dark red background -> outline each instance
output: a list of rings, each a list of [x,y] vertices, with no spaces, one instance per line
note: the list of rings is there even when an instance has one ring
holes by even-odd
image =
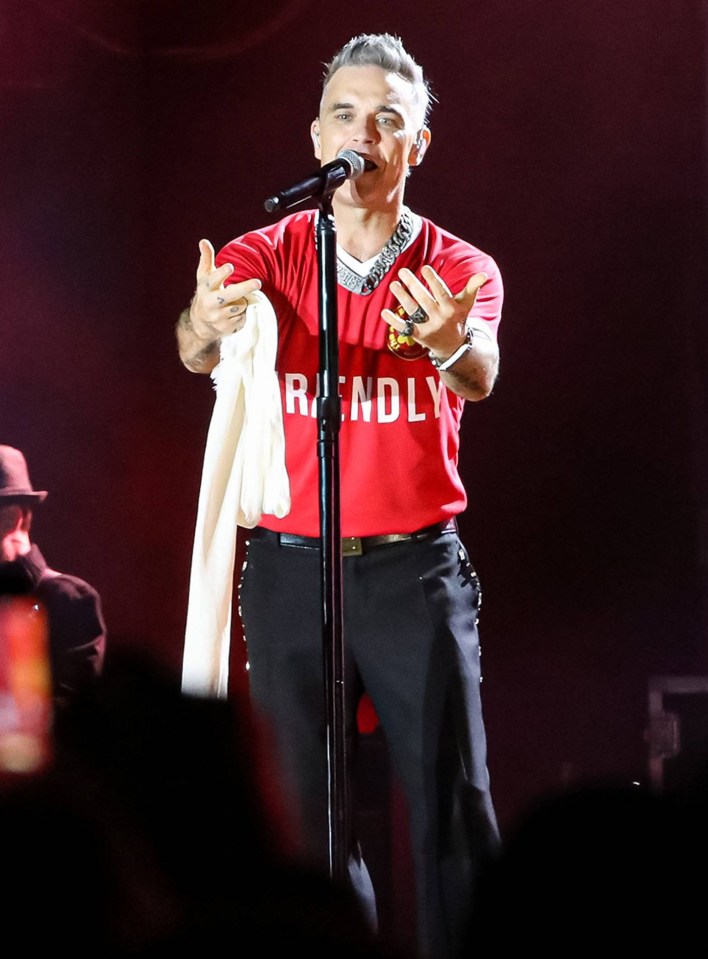
[[[34,532],[50,563],[85,576],[100,589],[114,647],[137,644],[179,670],[194,522],[203,450],[213,397],[208,379],[189,374],[178,361],[172,328],[192,292],[201,236],[217,245],[268,220],[262,200],[313,168],[308,126],[316,111],[322,63],[355,32],[387,30],[399,34],[427,70],[439,101],[432,115],[433,147],[408,186],[410,205],[496,256],[506,280],[507,300],[501,332],[502,372],[492,398],[466,411],[461,468],[472,499],[462,528],[485,591],[481,621],[491,774],[502,823],[510,822],[532,798],[563,783],[612,774],[626,781],[647,779],[647,681],[652,674],[707,674],[705,517],[708,506],[706,439],[706,6],[699,0],[492,0],[487,4],[360,1],[351,5],[295,0],[124,3],[89,0],[23,0],[0,10],[0,290],[2,294],[0,440],[25,450],[35,484],[51,491]],[[402,498],[420,495],[413,476]]]

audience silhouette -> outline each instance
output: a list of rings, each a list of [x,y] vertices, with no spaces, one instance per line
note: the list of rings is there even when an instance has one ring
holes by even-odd
[[[0,837],[10,887],[4,898],[6,914],[20,930],[24,950],[70,948],[72,954],[108,957],[161,957],[181,949],[220,950],[244,942],[268,955],[296,948],[312,958],[336,955],[345,959],[381,959],[387,952],[368,925],[353,892],[334,883],[328,875],[306,870],[291,857],[292,841],[284,796],[281,801],[268,767],[265,743],[243,703],[185,696],[162,668],[148,659],[114,651],[106,659],[103,677],[58,715],[53,733],[53,761],[42,775],[5,776],[0,784]]]
[[[592,783],[545,796],[525,812],[506,840],[501,856],[489,866],[470,911],[468,945],[464,955],[479,957],[497,956],[516,949],[539,951],[546,957],[625,951],[630,955],[646,953],[688,954],[702,938],[703,915],[706,898],[706,793],[700,789],[667,795],[637,784],[626,785],[608,781]]]
[[[7,877],[4,907],[24,950],[70,948],[73,956],[100,956],[109,959],[160,959],[188,949],[204,954],[243,944],[267,953],[296,949],[312,959],[403,959],[402,954],[372,931],[352,890],[298,864],[287,804],[268,761],[267,741],[243,701],[203,699],[182,694],[178,681],[149,658],[121,651],[119,643],[106,660],[103,676],[54,719],[52,763],[40,774],[2,774],[0,781],[0,840]],[[689,784],[665,794],[644,786],[595,783],[547,795],[525,812],[482,877],[468,915],[469,938],[462,959],[484,959],[514,950],[541,950],[544,956],[576,955],[602,950],[689,952],[701,941],[708,847],[708,764]]]

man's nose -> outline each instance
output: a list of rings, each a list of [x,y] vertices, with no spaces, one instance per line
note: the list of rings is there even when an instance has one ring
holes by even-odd
[[[378,141],[378,128],[374,119],[363,119],[353,132],[352,138],[353,142],[360,144],[367,143],[372,143]]]

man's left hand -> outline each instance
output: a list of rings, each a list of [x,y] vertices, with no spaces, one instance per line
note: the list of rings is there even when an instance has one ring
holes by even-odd
[[[453,294],[447,285],[431,266],[425,265],[420,272],[427,286],[411,271],[404,268],[398,274],[398,279],[391,282],[390,290],[398,300],[405,315],[386,309],[382,311],[381,318],[398,331],[410,336],[427,349],[440,356],[451,355],[465,339],[467,318],[474,305],[478,292],[489,277],[483,272],[474,274],[459,293]]]

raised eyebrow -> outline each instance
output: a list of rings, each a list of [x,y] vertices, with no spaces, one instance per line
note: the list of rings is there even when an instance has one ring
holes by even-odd
[[[403,114],[397,108],[393,107],[389,104],[382,104],[377,108],[376,113],[388,113],[393,115],[402,121],[403,121]]]
[[[328,112],[333,113],[337,112],[340,110],[350,110],[354,109],[354,104],[345,102],[337,102],[331,105]]]

